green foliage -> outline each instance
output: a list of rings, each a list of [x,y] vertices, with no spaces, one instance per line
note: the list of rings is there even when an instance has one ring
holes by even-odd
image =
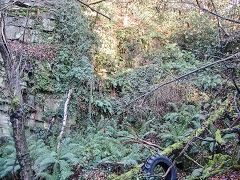
[[[177,149],[181,149],[193,133],[194,129],[198,129],[196,134],[210,133],[220,143],[232,141],[237,136],[231,135],[222,136],[212,122],[224,115],[226,107],[222,108],[210,117],[206,123],[202,124],[202,120],[215,108],[202,107],[202,102],[196,103],[199,107],[191,105],[189,101],[184,102],[184,95],[181,96],[181,106],[168,103],[163,106],[165,113],[158,113],[159,106],[154,106],[154,102],[158,100],[155,94],[141,104],[142,107],[132,105],[125,113],[124,105],[138,96],[148,91],[157,84],[164,82],[200,67],[220,54],[219,42],[216,38],[218,32],[214,25],[209,25],[208,16],[203,16],[193,11],[183,18],[176,19],[176,14],[165,9],[164,3],[157,4],[156,1],[140,1],[126,3],[136,3],[136,7],[130,10],[129,17],[137,13],[136,25],[114,29],[119,26],[113,22],[104,24],[108,30],[112,28],[113,33],[107,36],[114,34],[116,42],[109,41],[102,48],[113,47],[109,44],[117,44],[117,49],[112,49],[107,53],[97,52],[96,49],[99,44],[97,37],[89,27],[98,26],[101,18],[95,18],[95,22],[91,22],[79,5],[73,1],[61,3],[56,7],[56,28],[52,42],[58,47],[56,59],[52,62],[45,60],[36,66],[34,74],[35,83],[32,89],[43,103],[46,97],[45,93],[51,93],[62,98],[70,88],[74,89],[68,109],[69,117],[73,116],[77,118],[77,125],[73,126],[70,134],[66,133],[60,148],[56,153],[56,138],[59,132],[59,126],[56,122],[47,146],[42,140],[35,138],[29,139],[31,157],[33,161],[33,167],[37,177],[41,179],[69,179],[74,173],[76,167],[81,166],[82,179],[85,172],[102,167],[101,162],[107,161],[124,163],[121,173],[133,166],[138,166],[132,174],[137,175],[140,163],[155,151],[146,149],[142,144],[128,144],[129,138],[118,138],[119,134],[135,136],[148,140],[167,148],[161,153],[168,154]],[[192,76],[180,83],[207,93],[224,89],[225,77],[210,69]],[[0,162],[0,178],[11,176],[16,156],[13,143],[1,147]],[[206,167],[197,169],[192,168],[192,175],[188,178],[196,178],[202,175],[207,174],[218,165],[214,162],[205,163]],[[207,149],[206,153],[213,150],[214,143],[204,141],[200,143],[196,143],[197,147],[189,152],[197,154]],[[63,113],[63,102],[56,111],[51,114],[57,118]],[[159,15],[154,14],[156,6],[160,6],[165,13]],[[94,70],[103,70],[104,78],[96,77]],[[107,118],[117,110],[122,114],[114,119]],[[114,171],[114,166],[106,165],[105,171],[109,174]],[[228,164],[230,158],[219,157],[213,161],[226,160]],[[114,10],[99,5],[103,11]],[[87,121],[87,117],[94,122],[92,127]],[[16,162],[15,172],[19,171],[19,166]],[[110,97],[110,92],[114,92],[114,97]],[[205,130],[210,123],[210,131]],[[184,27],[185,22],[189,24],[188,28]],[[202,108],[209,111],[202,113]],[[207,136],[207,140],[215,140]],[[146,4],[152,8],[145,8]],[[184,90],[180,85],[178,89]]]
[[[59,179],[63,180],[66,179],[73,174],[72,167],[77,164],[79,163],[79,161],[76,157],[76,152],[78,151],[76,147],[77,145],[73,143],[70,142],[70,139],[65,139],[61,145],[59,150],[56,153],[53,148],[52,150],[50,147],[46,146],[42,140],[34,141],[30,141],[30,147],[31,156],[34,162],[34,169],[36,173],[37,177],[47,178],[48,179],[55,180]]]
[[[220,52],[220,45],[217,39],[216,38],[218,35],[218,29],[213,25],[209,25],[209,20],[208,16],[202,16],[197,12],[191,12],[186,20],[185,18],[180,21],[182,24],[187,23],[191,26],[188,28],[184,28],[183,26],[175,31],[175,33],[172,37],[174,41],[178,43],[183,50],[191,51],[194,54],[199,58],[203,60],[214,56],[219,54]]]
[[[32,86],[32,91],[34,91],[38,93],[43,92],[53,92],[54,89],[53,88],[54,80],[52,76],[51,71],[52,70],[50,65],[49,62],[45,61],[42,62],[36,66],[35,65],[34,76],[34,80],[35,82],[33,88]]]
[[[103,113],[105,113],[108,114],[106,113],[112,114],[113,112],[113,110],[111,102],[107,100],[95,100],[94,102],[95,106],[99,108],[99,112],[103,111]]]
[[[20,97],[17,95],[15,95],[12,100],[11,103],[11,108],[14,109],[19,106],[20,106]]]
[[[209,72],[205,73],[202,73],[200,76],[199,80],[197,80],[195,84],[196,84],[196,86],[204,90],[204,91],[213,90],[217,90],[217,91],[222,89],[223,86],[226,82],[226,80],[222,79],[220,75],[219,74],[215,75],[214,73],[214,75],[210,75],[208,74]]]
[[[81,15],[81,10],[78,4],[73,2],[68,2],[62,4],[58,6],[57,17],[57,32],[56,39],[58,43],[62,43],[62,47],[60,47],[58,56],[55,62],[54,61],[55,66],[53,72],[57,82],[56,81],[55,87],[57,92],[66,92],[72,85],[80,94],[80,84],[82,85],[92,79],[93,73],[93,68],[92,63],[90,58],[89,60],[90,51],[92,46],[95,42],[95,35],[89,30],[88,25],[88,21],[86,17],[82,13]]]
[[[6,177],[6,176],[11,178],[13,170],[15,174],[20,168],[18,161],[16,161],[16,151],[15,149],[13,140],[11,139],[8,143],[3,146],[1,146],[0,151],[0,178],[2,178]]]
[[[172,112],[165,115],[164,118],[165,122],[161,125],[160,130],[161,128],[161,132],[159,135],[164,141],[165,142],[165,146],[168,146],[172,144],[180,141],[184,141],[193,131],[193,130],[201,127],[201,125],[200,121],[204,119],[205,117],[204,115],[200,113],[200,109],[192,105],[182,105],[181,109],[176,109],[176,112]]]
[[[121,143],[123,139],[122,140],[116,137],[120,132],[117,132],[115,127],[113,126],[104,125],[104,128],[99,128],[101,129],[90,127],[88,128],[85,133],[77,137],[76,137],[75,141],[79,142],[79,149],[81,153],[78,154],[79,158],[90,166],[84,168],[95,168],[102,162],[106,161],[119,162],[123,162],[127,166],[137,165],[144,156],[145,151],[143,152],[140,151],[140,147],[138,144],[132,145],[126,145]],[[125,134],[130,134],[125,131]]]
[[[94,71],[92,56],[93,45],[97,43],[97,39],[95,34],[89,29],[89,20],[84,14],[78,3],[72,1],[70,2],[65,2],[61,3],[57,6],[56,17],[56,21],[57,25],[55,37],[55,43],[59,45],[58,51],[58,55],[52,65],[52,75],[55,79],[54,86],[54,90],[57,95],[61,95],[66,93],[71,88],[73,88],[74,93],[73,93],[69,107],[70,114],[74,117],[81,112],[81,116],[76,117],[82,120],[87,117],[87,112],[78,107],[87,107],[92,101],[91,86],[90,84],[95,80]]]

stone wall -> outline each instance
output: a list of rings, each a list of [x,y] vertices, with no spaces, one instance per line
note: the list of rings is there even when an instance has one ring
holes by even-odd
[[[11,0],[1,0],[0,5],[0,9],[8,6],[6,13],[5,23],[6,25],[6,36],[9,41],[18,40],[23,40],[23,35],[25,31],[25,42],[30,43],[41,43],[45,41],[44,37],[46,37],[44,34],[48,36],[54,31],[55,25],[55,19],[52,12],[54,11],[54,5],[59,1],[53,0],[24,0],[17,1],[17,3],[13,5]],[[6,93],[7,94],[4,82],[4,74],[3,61],[0,54],[0,137],[6,136],[10,136],[9,129],[10,125],[8,112],[9,110],[10,104],[6,97]],[[36,126],[46,128],[48,125],[42,121],[43,113],[44,110],[38,107],[38,111],[31,114],[27,124],[30,126]],[[57,105],[59,105],[59,101],[53,100],[51,104],[56,103],[52,107],[56,108]],[[29,102],[31,105],[31,98],[29,98]]]

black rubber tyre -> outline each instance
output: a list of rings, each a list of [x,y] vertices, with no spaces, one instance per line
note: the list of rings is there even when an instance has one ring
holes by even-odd
[[[172,164],[171,160],[165,156],[162,156],[157,154],[157,155],[149,157],[145,162],[143,166],[142,165],[142,170],[146,173],[150,174],[150,176],[149,178],[145,178],[148,179],[155,180],[160,178],[155,177],[151,177],[152,176],[154,176],[154,171],[157,166],[158,166],[162,167],[165,172],[168,170],[168,169]],[[175,167],[173,166],[165,178],[165,180],[177,180],[177,176]]]

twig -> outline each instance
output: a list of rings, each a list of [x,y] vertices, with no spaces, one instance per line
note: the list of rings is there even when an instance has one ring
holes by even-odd
[[[150,151],[152,151],[152,149],[151,149],[147,146],[141,142],[139,141],[134,141],[130,140],[132,141],[128,141],[122,142],[127,144],[130,143],[134,143],[141,144]]]
[[[15,4],[15,2],[13,2],[0,9],[0,11],[2,11],[9,7],[10,6]]]
[[[89,4],[90,5],[94,5],[105,1],[107,0],[99,0],[101,1],[94,2]]]
[[[184,154],[185,152],[195,139],[197,139],[203,141],[213,142],[216,143],[216,140],[209,140],[205,139],[195,136],[194,137],[190,139],[190,140],[183,149],[180,153],[174,160],[172,164],[168,169],[164,175],[160,177],[162,177],[165,178],[170,171],[171,169],[175,164],[177,159],[182,156],[183,152]],[[214,151],[212,152],[214,153]],[[214,154],[212,155],[214,156]]]
[[[240,120],[240,116],[238,116],[238,117],[233,123],[230,127],[231,128],[232,128],[237,125]]]
[[[34,110],[35,111],[36,111],[38,110],[34,107],[28,104],[24,103],[23,105],[27,106]]]
[[[221,134],[222,136],[226,134],[236,133],[240,134],[240,128],[234,128],[230,129],[231,130],[221,132]]]
[[[28,24],[30,12],[32,8],[32,6],[29,10],[28,8],[27,14],[27,18],[26,23],[24,28],[23,37],[23,44],[25,40],[26,29]]]
[[[212,140],[206,139],[199,137],[195,136],[195,138],[201,141],[214,142],[216,142],[216,140]]]
[[[229,35],[226,31],[222,26],[220,22],[219,17],[217,17],[217,21],[219,29],[218,28],[219,37],[221,45],[222,48],[222,39],[220,31],[220,28],[225,34],[225,35],[229,36]],[[213,7],[216,14],[218,14],[216,7],[213,1],[214,0],[211,0],[211,3]]]
[[[240,21],[235,20],[224,17],[216,13],[202,7],[199,2],[200,1],[196,0],[197,4],[197,5],[199,8],[200,9],[203,11],[218,17],[225,20],[235,23],[240,24]]]
[[[76,0],[79,2],[90,9],[91,10],[101,15],[110,20],[111,20],[111,18],[100,12],[91,7],[89,4],[87,4],[84,2],[80,0]]]
[[[122,162],[115,162],[107,161],[103,161],[99,163],[98,164],[98,165],[107,164],[113,164],[120,165],[124,165],[124,163]]]
[[[16,180],[15,168],[17,160],[17,158],[15,158],[15,159],[12,170],[13,178],[13,180]]]
[[[237,96],[240,94],[237,92],[234,97],[234,101],[235,107],[239,116],[240,116],[240,112],[238,103],[237,102]]]
[[[210,63],[203,66],[187,73],[176,78],[172,80],[159,85],[153,89],[146,93],[138,97],[131,101],[126,105],[125,104],[125,108],[134,102],[137,101],[142,98],[150,95],[154,92],[160,88],[164,86],[172,83],[179,80],[184,78],[192,74],[200,71],[209,67],[226,61],[231,60],[234,58],[239,58],[240,56],[240,52],[235,54],[234,54],[226,58]]]
[[[182,4],[186,4],[194,6],[194,7],[198,7],[205,12],[211,14],[220,18],[224,20],[225,20],[236,23],[240,24],[240,21],[235,20],[228,18],[222,16],[209,10],[202,7],[201,6],[199,2],[199,1],[196,0],[197,4],[197,5],[189,1],[182,2],[170,1],[166,3],[174,3],[178,4],[176,3],[180,4],[178,3]]]
[[[202,168],[203,168],[203,166],[193,159],[187,155],[187,153],[182,154],[187,158],[192,161],[196,164]]]
[[[180,153],[174,160],[172,164],[168,169],[164,175],[160,177],[162,177],[165,178],[170,171],[171,169],[175,164],[177,159],[182,156],[183,153],[187,150],[190,145],[194,140],[196,137],[191,138],[190,140]]]
[[[57,146],[57,150],[56,150],[57,152],[61,144],[61,140],[64,132],[67,120],[67,110],[70,99],[73,91],[71,88],[68,93],[68,96],[64,106],[64,116],[63,120],[62,127],[59,137],[59,141]]]
[[[120,137],[124,137],[133,139],[141,143],[146,144],[150,146],[152,146],[161,150],[163,150],[163,148],[157,145],[147,141],[141,139],[137,137],[126,136],[124,135],[120,135]]]
[[[50,123],[48,128],[47,133],[46,140],[50,134],[52,127],[55,121],[55,117],[53,117]]]

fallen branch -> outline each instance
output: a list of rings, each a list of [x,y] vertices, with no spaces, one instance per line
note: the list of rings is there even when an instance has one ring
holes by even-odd
[[[141,139],[137,137],[126,136],[124,135],[120,135],[120,137],[124,137],[129,138],[136,140],[136,142],[134,140],[134,143],[139,143],[139,142],[145,144],[150,145],[148,146],[152,146],[161,150],[163,150],[163,148],[157,145],[147,141]]]
[[[70,99],[73,91],[71,88],[68,93],[68,96],[64,106],[64,116],[63,120],[62,127],[59,137],[59,141],[57,146],[57,150],[56,150],[57,152],[61,144],[61,140],[64,132],[67,121],[67,110]]]
[[[79,2],[90,9],[91,10],[97,13],[98,14],[99,14],[110,20],[111,20],[111,18],[100,12],[91,7],[90,5],[80,0],[76,0]]]
[[[205,167],[203,166],[197,162],[197,161],[193,159],[189,156],[188,157],[187,153],[182,154],[188,159],[192,161],[200,167],[203,168]]]
[[[126,141],[122,143],[128,144],[132,143],[141,144],[150,151],[153,150],[141,142],[137,141],[130,140],[132,141]]]
[[[146,93],[138,97],[131,101],[126,105],[125,104],[125,108],[130,105],[134,102],[135,102],[142,98],[145,98],[150,95],[156,91],[160,88],[164,86],[172,83],[179,80],[184,78],[190,75],[205,69],[209,67],[217,64],[222,63],[226,61],[232,60],[234,58],[239,58],[240,56],[240,52],[237,53],[232,55],[226,58],[216,61],[213,62],[205,65],[201,67],[187,73],[176,78],[172,80],[159,85],[153,89]]]
[[[203,124],[203,126],[197,129],[190,135],[185,139],[191,142],[192,138],[196,138],[200,140],[202,140],[203,139],[199,137],[206,129],[209,125],[219,119],[225,113],[227,108],[228,108],[230,103],[228,99],[227,99],[219,106],[221,107],[217,108]],[[186,150],[186,146],[184,147],[185,142],[181,141],[179,142],[178,142],[169,146],[163,150],[160,154],[161,155],[166,155],[164,156],[171,154],[174,150],[185,149],[183,152]],[[139,165],[134,168],[126,173],[121,175],[122,176],[114,177],[112,178],[115,180],[125,180],[130,179],[136,175],[139,171],[141,167],[144,164],[140,164],[142,165]],[[208,140],[206,141],[212,142],[216,141],[214,140]],[[227,131],[231,129],[229,129],[224,130]],[[131,138],[135,139],[132,137],[131,137]],[[205,141],[207,140],[205,139],[204,139]]]
[[[101,1],[94,2],[89,4],[90,5],[94,5],[105,1],[107,0],[99,0]]]
[[[168,169],[164,175],[160,177],[165,178],[170,171],[171,169],[175,164],[177,159],[183,155],[187,150],[194,140],[197,139],[203,141],[212,142],[216,142],[216,140],[212,140],[204,139],[196,136],[192,138],[191,138],[184,148],[182,150],[179,155],[175,158],[172,164]],[[214,152],[213,150],[213,154],[214,156]]]
[[[122,162],[115,162],[107,161],[103,161],[99,163],[98,164],[98,165],[109,164],[120,165],[124,165],[124,163]]]

